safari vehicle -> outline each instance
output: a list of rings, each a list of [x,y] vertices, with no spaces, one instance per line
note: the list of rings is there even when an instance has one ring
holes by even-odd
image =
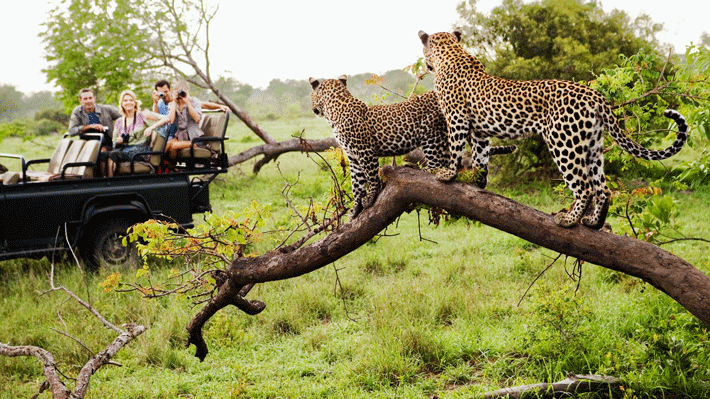
[[[0,260],[19,258],[39,258],[75,249],[94,271],[103,265],[127,266],[138,261],[134,245],[124,246],[121,241],[130,225],[152,219],[172,220],[184,228],[193,227],[192,214],[211,211],[208,186],[219,174],[227,171],[228,159],[224,144],[229,113],[220,112],[204,112],[201,124],[204,136],[194,139],[192,147],[181,151],[174,167],[166,172],[164,159],[165,139],[157,134],[153,135],[149,152],[135,155],[131,162],[120,164],[116,176],[109,178],[93,176],[98,169],[98,157],[102,139],[100,134],[88,134],[75,138],[65,136],[60,141],[51,158],[26,161],[22,155],[0,154],[0,164],[11,158],[21,165],[21,171],[7,171],[0,175]],[[47,165],[40,172],[37,165]]]

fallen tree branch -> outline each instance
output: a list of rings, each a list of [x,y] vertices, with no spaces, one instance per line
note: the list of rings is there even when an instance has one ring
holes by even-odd
[[[73,392],[68,390],[60,377],[60,372],[57,367],[53,355],[48,351],[40,347],[28,345],[14,346],[0,342],[0,355],[12,357],[22,356],[35,357],[43,363],[43,373],[46,380],[40,387],[37,396],[47,389],[51,391],[53,399],[83,399],[88,390],[91,377],[103,366],[109,364],[117,365],[110,360],[127,344],[145,331],[145,327],[138,324],[126,324],[119,328],[109,322],[92,306],[81,299],[71,291],[62,286],[55,286],[54,275],[54,265],[53,263],[49,277],[51,289],[41,294],[56,291],[64,291],[70,298],[75,300],[83,306],[106,327],[119,334],[107,348],[95,355],[87,346],[65,333],[60,333],[80,343],[85,349],[92,352],[92,356],[82,368],[78,374]]]
[[[701,320],[710,326],[710,277],[684,260],[658,247],[643,241],[581,226],[566,228],[558,226],[550,215],[472,185],[456,182],[443,184],[431,174],[411,168],[385,166],[381,171],[386,184],[373,206],[364,210],[360,216],[318,241],[291,251],[272,250],[260,256],[237,258],[225,271],[226,278],[215,295],[195,317],[187,328],[189,333],[188,346],[193,343],[198,349],[196,354],[202,361],[208,352],[200,330],[205,322],[219,310],[229,305],[235,305],[249,314],[259,313],[265,306],[262,302],[246,300],[239,292],[243,287],[253,284],[298,277],[327,265],[362,246],[393,222],[414,203],[424,204],[444,209],[453,214],[463,216],[517,236],[533,243],[569,256],[642,279],[667,294]],[[465,236],[460,245],[466,245]]]
[[[540,397],[567,398],[576,393],[599,392],[618,391],[620,387],[620,381],[613,377],[594,375],[581,375],[569,374],[566,379],[553,383],[540,383],[502,389],[484,394],[482,398],[487,399],[499,398],[516,399],[524,397],[524,395],[536,393],[536,398]]]
[[[237,164],[242,163],[256,156],[263,155],[263,157],[254,165],[253,172],[257,174],[264,165],[276,159],[281,155],[288,152],[309,151],[321,152],[331,148],[334,148],[339,146],[334,137],[317,140],[308,140],[300,138],[296,138],[280,142],[263,144],[249,149],[229,158],[229,166],[233,166]]]

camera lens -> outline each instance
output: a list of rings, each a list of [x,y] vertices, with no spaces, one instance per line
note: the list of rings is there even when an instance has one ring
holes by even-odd
[[[160,98],[164,98],[165,97],[165,93],[162,93],[162,91],[159,95]]]
[[[186,91],[184,90],[179,90],[178,93],[178,97],[182,97],[180,98],[186,97]]]

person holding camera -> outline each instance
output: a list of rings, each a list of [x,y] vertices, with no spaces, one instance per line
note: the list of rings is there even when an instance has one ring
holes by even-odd
[[[113,177],[118,164],[125,162],[130,162],[135,154],[142,153],[150,151],[150,136],[151,132],[147,130],[147,120],[159,120],[161,116],[149,111],[142,111],[138,100],[134,92],[130,90],[124,90],[119,97],[119,105],[121,117],[115,121],[113,128],[113,141],[115,149],[108,154],[108,160],[107,171],[108,177]],[[146,161],[148,156],[146,155],[140,157],[139,161]]]
[[[175,90],[170,97],[174,100],[170,102],[167,116],[155,124],[146,129],[146,134],[151,134],[152,130],[159,128],[166,124],[175,124],[176,129],[173,137],[169,137],[166,146],[165,151],[170,159],[175,159],[179,150],[183,149],[190,148],[192,139],[202,136],[204,134],[200,128],[200,122],[202,114],[202,103],[197,99],[189,95],[189,88],[187,82],[183,80],[175,86]]]

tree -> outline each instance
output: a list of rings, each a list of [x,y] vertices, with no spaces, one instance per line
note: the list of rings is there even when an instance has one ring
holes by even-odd
[[[151,229],[134,230],[134,239],[145,238],[156,252],[165,251],[168,256],[184,256],[190,252],[213,259],[204,269],[190,271],[196,278],[178,288],[164,289],[166,285],[134,288],[150,297],[189,292],[193,289],[207,290],[192,296],[202,299],[202,307],[188,324],[188,344],[196,347],[196,356],[202,360],[209,353],[201,330],[206,322],[223,308],[233,305],[251,316],[266,308],[263,302],[245,298],[254,284],[297,277],[327,265],[367,243],[405,212],[411,211],[414,204],[423,204],[474,220],[517,236],[533,243],[569,256],[642,279],[670,296],[703,322],[710,325],[710,277],[682,259],[647,242],[581,226],[566,228],[558,226],[551,216],[496,194],[462,182],[442,183],[431,174],[405,167],[392,168],[386,165],[382,171],[386,185],[373,206],[364,210],[360,216],[344,225],[340,219],[346,210],[330,202],[327,207],[330,216],[314,224],[312,210],[298,214],[306,228],[301,237],[288,245],[284,243],[259,256],[246,256],[244,251],[251,238],[259,234],[255,229],[259,222],[258,212],[252,210],[240,220],[233,219],[212,223],[223,227],[217,235],[210,227],[199,231],[200,237],[187,235],[165,240],[150,236]],[[313,236],[327,230],[328,235],[307,245]],[[171,227],[164,225],[162,232],[168,232]],[[228,263],[223,269],[216,263]],[[341,190],[336,187],[335,198]]]
[[[622,62],[621,56],[630,57],[639,52],[652,53],[658,43],[655,36],[663,26],[654,23],[645,14],[633,21],[624,11],[615,10],[606,14],[598,3],[579,0],[539,0],[531,3],[520,0],[506,0],[487,15],[477,11],[475,0],[460,3],[458,10],[464,31],[462,43],[473,55],[479,58],[491,75],[517,80],[558,79],[587,82],[593,80],[606,69],[614,68]],[[516,143],[521,150],[507,159],[504,168],[511,177],[531,169],[554,170],[553,162],[541,137],[536,135]]]
[[[86,309],[106,328],[112,331],[118,335],[104,350],[91,356],[78,373],[73,391],[68,390],[61,377],[65,377],[59,369],[51,352],[43,348],[31,345],[12,345],[0,342],[0,355],[12,357],[35,357],[43,363],[43,372],[46,379],[40,386],[38,394],[32,397],[37,398],[43,391],[48,390],[51,394],[53,399],[83,399],[88,390],[91,377],[102,367],[108,364],[117,365],[112,359],[126,345],[145,331],[145,327],[139,324],[131,323],[125,324],[120,327],[114,325],[100,314],[90,303],[85,301],[64,286],[55,284],[55,268],[53,263],[49,278],[50,287],[42,295],[54,292],[64,292],[68,298],[77,302]],[[73,337],[63,332],[56,331],[78,342],[87,349],[85,345]]]
[[[145,81],[145,75],[156,65],[151,60],[152,54],[146,50],[149,35],[133,16],[140,3],[133,0],[73,0],[65,7],[63,3],[50,11],[47,20],[43,25],[47,30],[39,35],[45,43],[46,58],[50,65],[44,71],[50,81],[54,80],[57,87],[61,88],[58,94],[59,99],[63,102],[66,110],[70,110],[77,105],[77,97],[80,89],[86,87],[94,89],[102,102],[115,102],[119,93],[127,87],[141,88]]]
[[[23,93],[18,91],[14,86],[8,85],[2,85],[0,88],[0,122],[9,122],[20,113],[22,107],[23,97]]]
[[[489,16],[476,11],[475,1],[460,4],[458,10],[463,23],[464,35],[461,42],[486,65],[487,72],[493,75],[513,79],[556,79],[590,81],[604,69],[617,65],[619,54],[630,56],[642,49],[649,51],[654,49],[658,43],[655,35],[662,29],[662,25],[653,23],[648,16],[643,15],[632,22],[625,12],[617,10],[605,14],[598,3],[579,0],[566,0],[562,1],[542,0],[526,4],[521,0],[504,0],[502,4],[491,11]]]

